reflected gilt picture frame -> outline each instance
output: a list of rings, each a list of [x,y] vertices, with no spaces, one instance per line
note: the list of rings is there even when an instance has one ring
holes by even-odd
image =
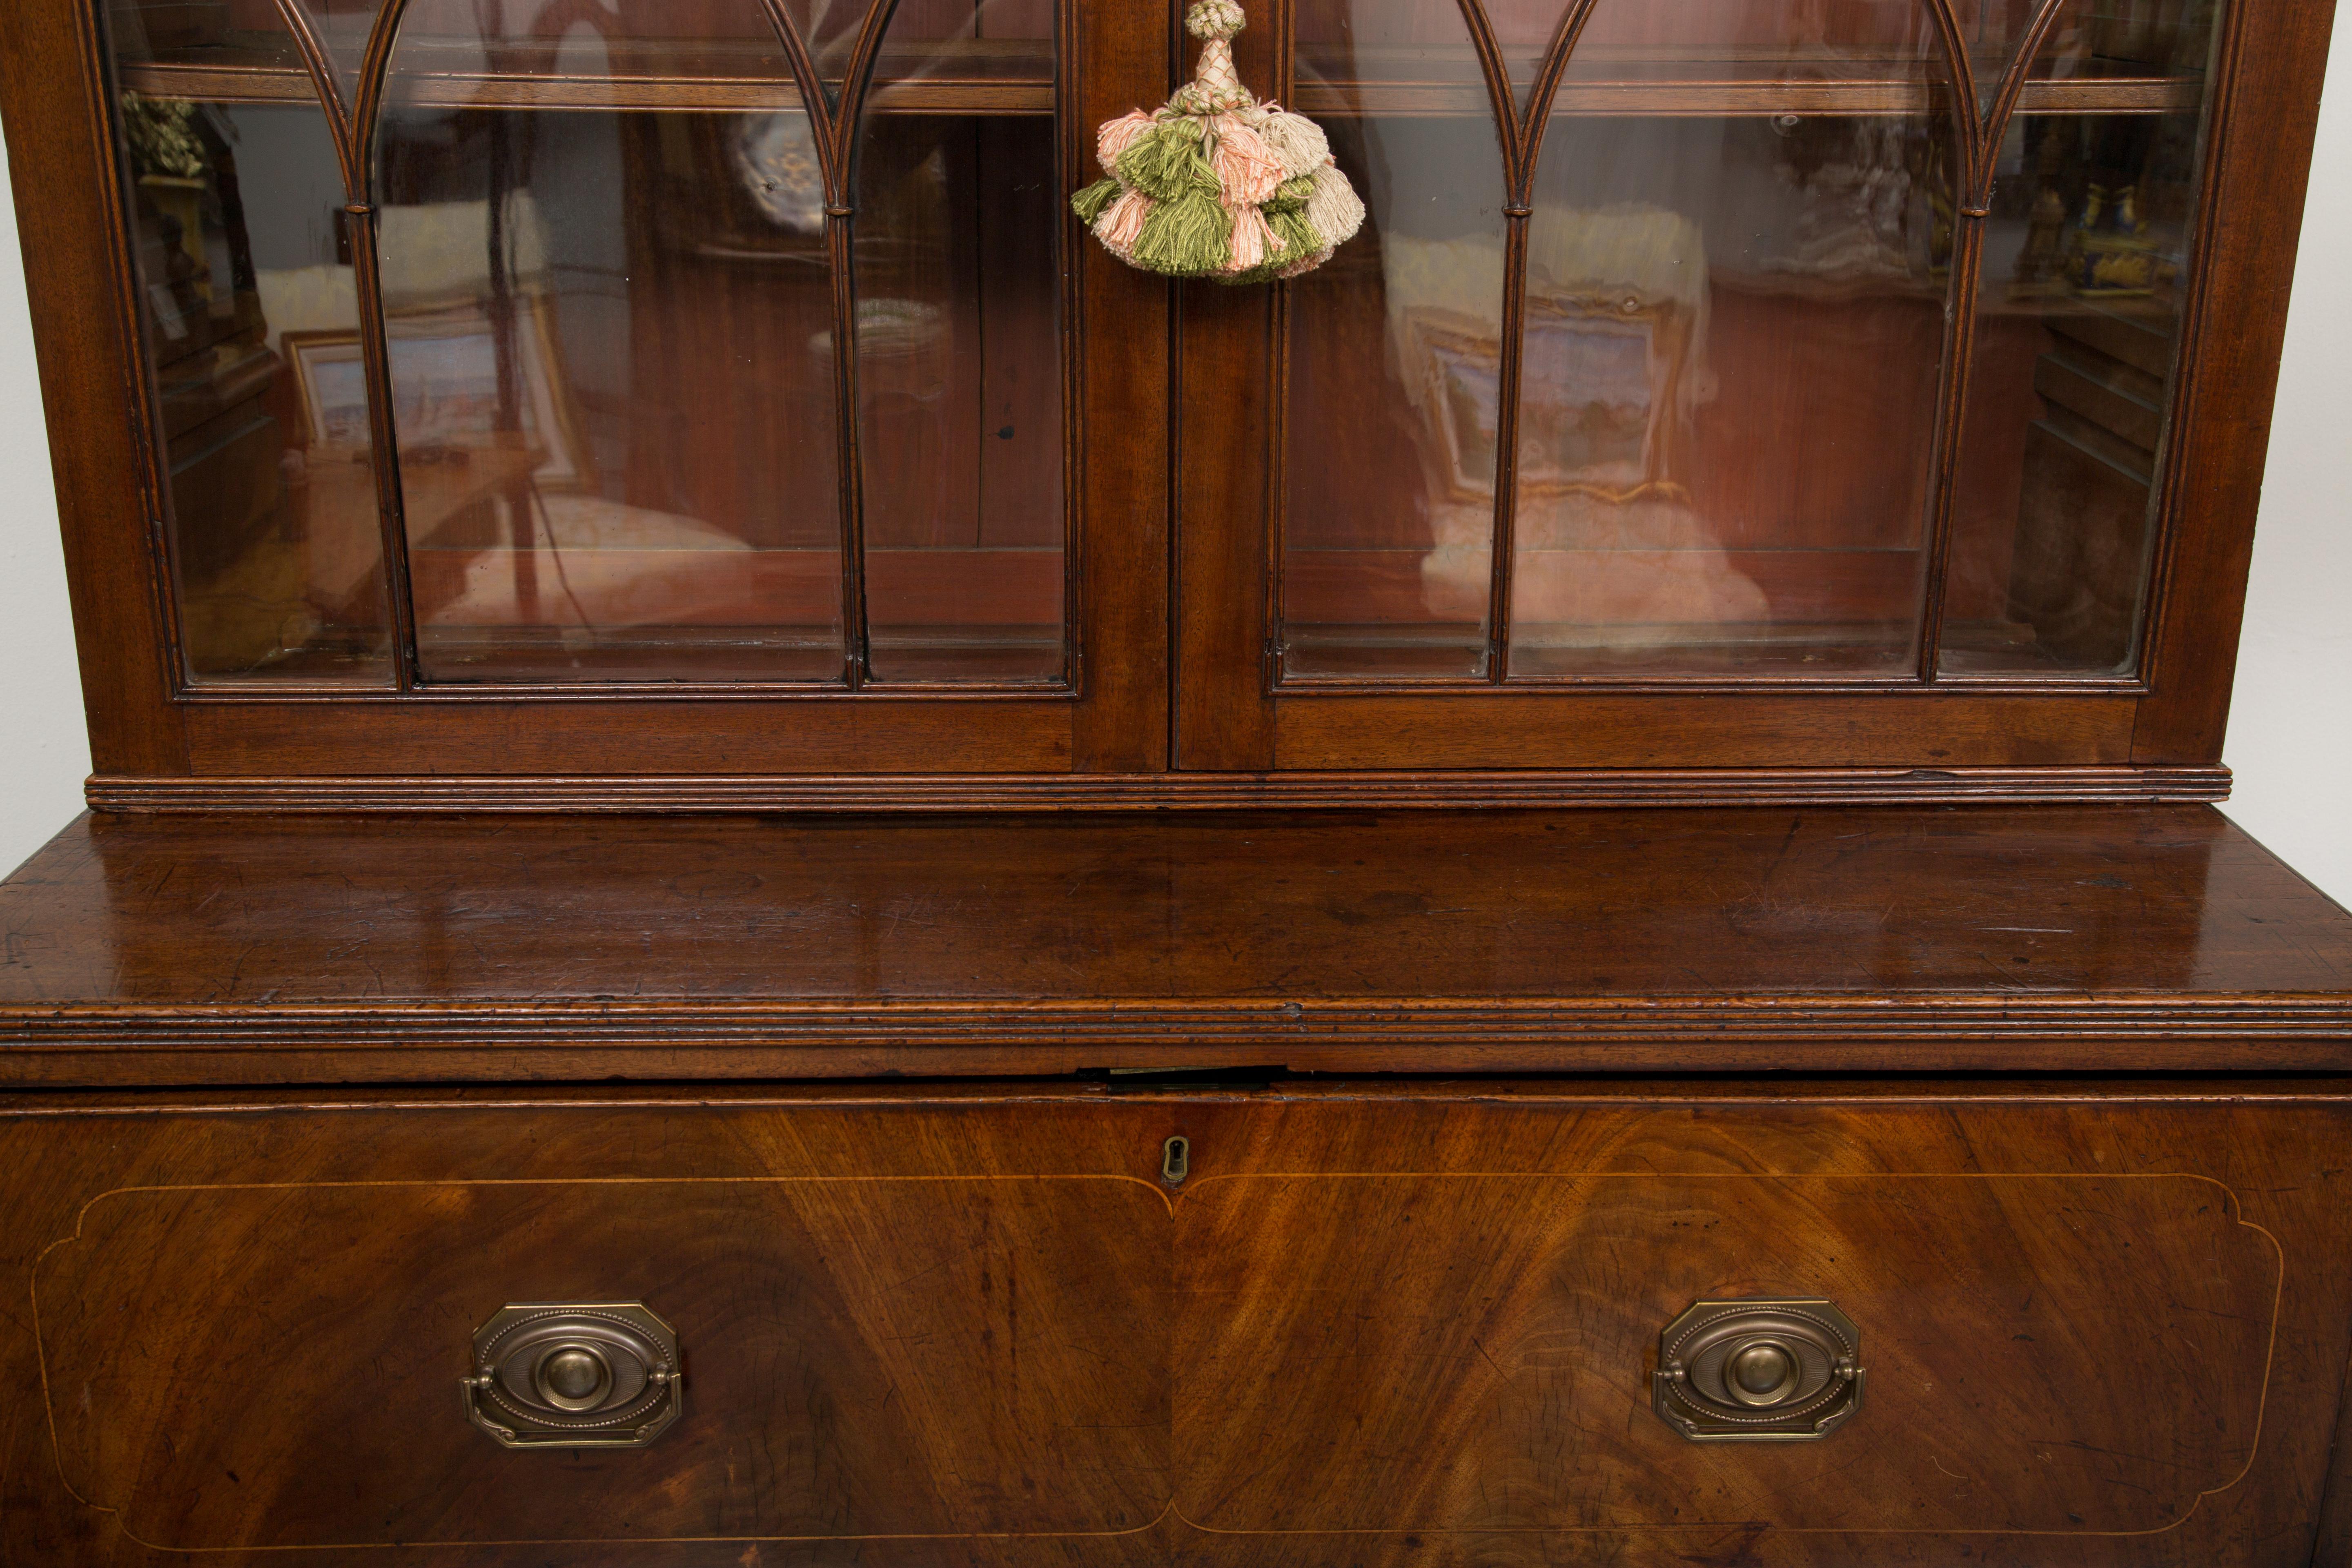
[[[385,323],[394,386],[395,428],[403,454],[486,448],[499,443],[498,343],[488,301],[468,299],[393,313]],[[513,300],[513,369],[521,436],[545,455],[532,479],[542,492],[579,492],[594,489],[594,476],[563,374],[551,300],[544,292],[530,291]],[[364,354],[356,331],[287,332],[281,343],[292,372],[306,443],[314,457],[362,458],[369,447],[369,401]]]

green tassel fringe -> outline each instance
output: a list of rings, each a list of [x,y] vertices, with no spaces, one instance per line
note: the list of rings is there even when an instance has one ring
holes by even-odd
[[[1210,193],[1194,190],[1157,205],[1145,219],[1133,249],[1134,263],[1155,271],[1180,277],[1214,273],[1224,267],[1230,256],[1231,219]]]
[[[1126,185],[1162,203],[1174,203],[1193,193],[1213,199],[1222,187],[1203,152],[1202,126],[1190,117],[1165,121],[1135,140],[1117,159],[1115,174]]]
[[[1100,216],[1122,194],[1122,188],[1117,178],[1106,177],[1076,193],[1071,199],[1071,208],[1090,229]]]
[[[1288,180],[1278,185],[1273,197],[1264,205],[1270,220],[1276,214],[1302,212],[1313,193],[1315,181],[1311,174]]]
[[[1265,209],[1269,226],[1281,243],[1280,264],[1286,265],[1322,247],[1324,238],[1296,206],[1284,210],[1275,203],[1269,203]]]

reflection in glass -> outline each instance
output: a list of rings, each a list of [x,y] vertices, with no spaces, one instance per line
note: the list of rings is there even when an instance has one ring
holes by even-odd
[[[366,387],[330,365],[336,344],[357,344],[358,318],[340,170],[327,123],[274,8],[267,4],[206,6],[159,3],[110,8],[132,249],[156,393],[182,649],[188,678],[388,684],[391,675],[378,501],[369,455]],[[227,101],[198,96],[236,67],[278,67],[289,89],[275,101]]]
[[[571,101],[583,105],[659,93],[667,84],[692,83],[695,91],[672,93],[673,106],[714,107],[711,89],[746,101],[771,100],[776,84],[793,79],[772,26],[754,0],[412,0],[402,18],[394,71],[409,101],[453,107],[486,91],[481,74],[572,80]],[[787,5],[820,63],[820,75],[837,82],[863,5],[794,0]],[[373,10],[382,0],[341,0],[351,11]]]
[[[795,191],[791,156],[748,157],[763,134],[789,142],[799,115],[445,110],[394,104],[380,152],[382,266],[422,670],[432,680],[838,679],[843,665],[831,308],[821,196]]]
[[[1364,229],[1321,268],[1290,283],[1283,585],[1284,670],[1288,677],[1474,678],[1486,671],[1503,279],[1501,154],[1484,107],[1474,114],[1334,118],[1325,121],[1339,164],[1367,202]]]
[[[836,437],[824,198],[812,130],[755,0],[600,7],[416,0],[393,56],[377,165],[382,268],[422,669],[427,680],[837,680],[843,669]],[[619,108],[513,108],[516,75],[560,77],[565,88],[541,100]],[[737,113],[698,110],[714,94],[713,76],[751,106]],[[499,107],[467,107],[469,90]]]
[[[1913,664],[1951,237],[1951,125],[1929,106],[1942,68],[1930,13],[1913,0],[1856,0],[1823,8],[1735,0],[1663,6],[1602,0],[1562,81],[1538,165],[1530,225],[1517,468],[1511,667],[1513,677],[1679,673],[1905,671]],[[1674,114],[1625,115],[1627,81]]]
[[[1391,111],[1488,113],[1488,94],[1471,35],[1455,0],[1298,0],[1296,23],[1298,109],[1312,115],[1367,110],[1361,95],[1371,91]],[[1481,9],[1495,36],[1517,110],[1523,110],[1548,49],[1569,11],[1568,0],[1483,0]]]
[[[2209,0],[2171,0],[2121,15],[2071,2],[2062,12],[2000,148],[1980,274],[1969,393],[1955,487],[1954,539],[1940,669],[1948,674],[2063,672],[2129,674],[2136,658],[2153,528],[2152,504],[2187,274],[2207,67],[2216,20]]]
[[[1062,227],[1051,99],[1051,7],[1042,0],[1004,0],[979,8],[904,0],[882,45],[881,75],[862,129],[856,249],[859,316],[859,407],[871,675],[876,681],[1058,682],[1065,670],[1062,368],[1059,340],[1057,240]],[[986,81],[1009,112],[968,114],[974,82]]]

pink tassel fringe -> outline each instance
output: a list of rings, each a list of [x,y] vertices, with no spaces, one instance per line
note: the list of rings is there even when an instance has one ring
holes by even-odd
[[[1097,153],[1100,164],[1106,174],[1111,173],[1117,158],[1139,136],[1153,126],[1155,121],[1152,116],[1140,110],[1134,110],[1124,116],[1102,123],[1097,132]]]
[[[1287,174],[1284,163],[1262,137],[1233,113],[1211,116],[1207,123],[1215,141],[1209,161],[1220,182],[1223,204],[1233,207],[1254,207],[1271,198]]]
[[[1097,220],[1094,231],[1100,242],[1123,258],[1130,252],[1154,204],[1150,198],[1131,189],[1123,194]]]

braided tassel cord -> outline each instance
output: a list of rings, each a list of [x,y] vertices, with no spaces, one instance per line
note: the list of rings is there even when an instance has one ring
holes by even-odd
[[[1365,207],[1334,162],[1324,132],[1309,119],[1256,100],[1238,79],[1230,42],[1246,22],[1236,0],[1196,0],[1186,15],[1187,32],[1202,42],[1194,77],[1155,112],[1131,111],[1099,127],[1096,150],[1106,177],[1075,195],[1072,208],[1108,251],[1135,266],[1171,276],[1244,283],[1298,276],[1318,266],[1361,226]]]

